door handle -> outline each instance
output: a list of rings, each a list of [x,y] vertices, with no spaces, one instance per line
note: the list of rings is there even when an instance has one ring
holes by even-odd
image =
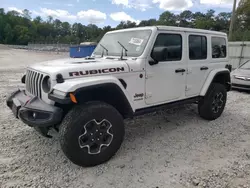
[[[186,71],[187,70],[183,69],[179,68],[181,69],[176,69],[175,72],[178,73],[182,73]]]
[[[199,69],[201,70],[208,70],[208,67],[204,66]]]

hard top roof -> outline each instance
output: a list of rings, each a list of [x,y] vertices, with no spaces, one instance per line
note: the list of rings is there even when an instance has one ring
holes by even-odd
[[[113,33],[127,31],[141,30],[145,30],[149,29],[151,30],[155,29],[165,31],[176,31],[191,32],[196,33],[211,34],[218,35],[227,36],[227,34],[223,32],[214,31],[210,30],[201,29],[191,28],[182,27],[170,26],[165,26],[159,25],[157,26],[148,26],[132,28],[125,29],[121,29],[113,31],[107,32],[109,33]]]

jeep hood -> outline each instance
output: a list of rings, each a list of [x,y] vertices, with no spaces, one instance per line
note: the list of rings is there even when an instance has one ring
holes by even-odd
[[[94,59],[76,58],[78,59],[71,58],[68,58],[64,59],[60,59],[47,61],[35,64],[29,66],[28,69],[32,69],[39,72],[50,75],[53,80],[56,79],[56,75],[61,73],[64,79],[82,77],[91,76],[95,76],[108,74],[121,73],[129,72],[129,67],[125,60],[104,59],[102,58]]]

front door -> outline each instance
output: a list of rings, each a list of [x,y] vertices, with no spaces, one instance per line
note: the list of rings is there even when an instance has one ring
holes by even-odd
[[[151,65],[146,61],[146,104],[158,104],[168,102],[179,99],[185,97],[185,84],[187,64],[185,56],[186,56],[186,52],[184,47],[186,42],[185,37],[185,33],[171,32],[159,32],[156,39],[154,46],[151,48],[164,48],[166,49],[164,54],[157,54],[164,58],[163,61],[157,62],[159,64]]]

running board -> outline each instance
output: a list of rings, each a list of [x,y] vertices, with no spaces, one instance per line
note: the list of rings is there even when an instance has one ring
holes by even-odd
[[[196,103],[202,98],[200,97],[195,97],[187,99],[186,99],[174,102],[167,103],[155,106],[153,106],[145,108],[139,109],[135,111],[134,116],[139,116],[145,114],[151,113],[157,111],[159,111],[165,109],[169,109],[174,107],[178,105],[182,105],[187,104]]]

